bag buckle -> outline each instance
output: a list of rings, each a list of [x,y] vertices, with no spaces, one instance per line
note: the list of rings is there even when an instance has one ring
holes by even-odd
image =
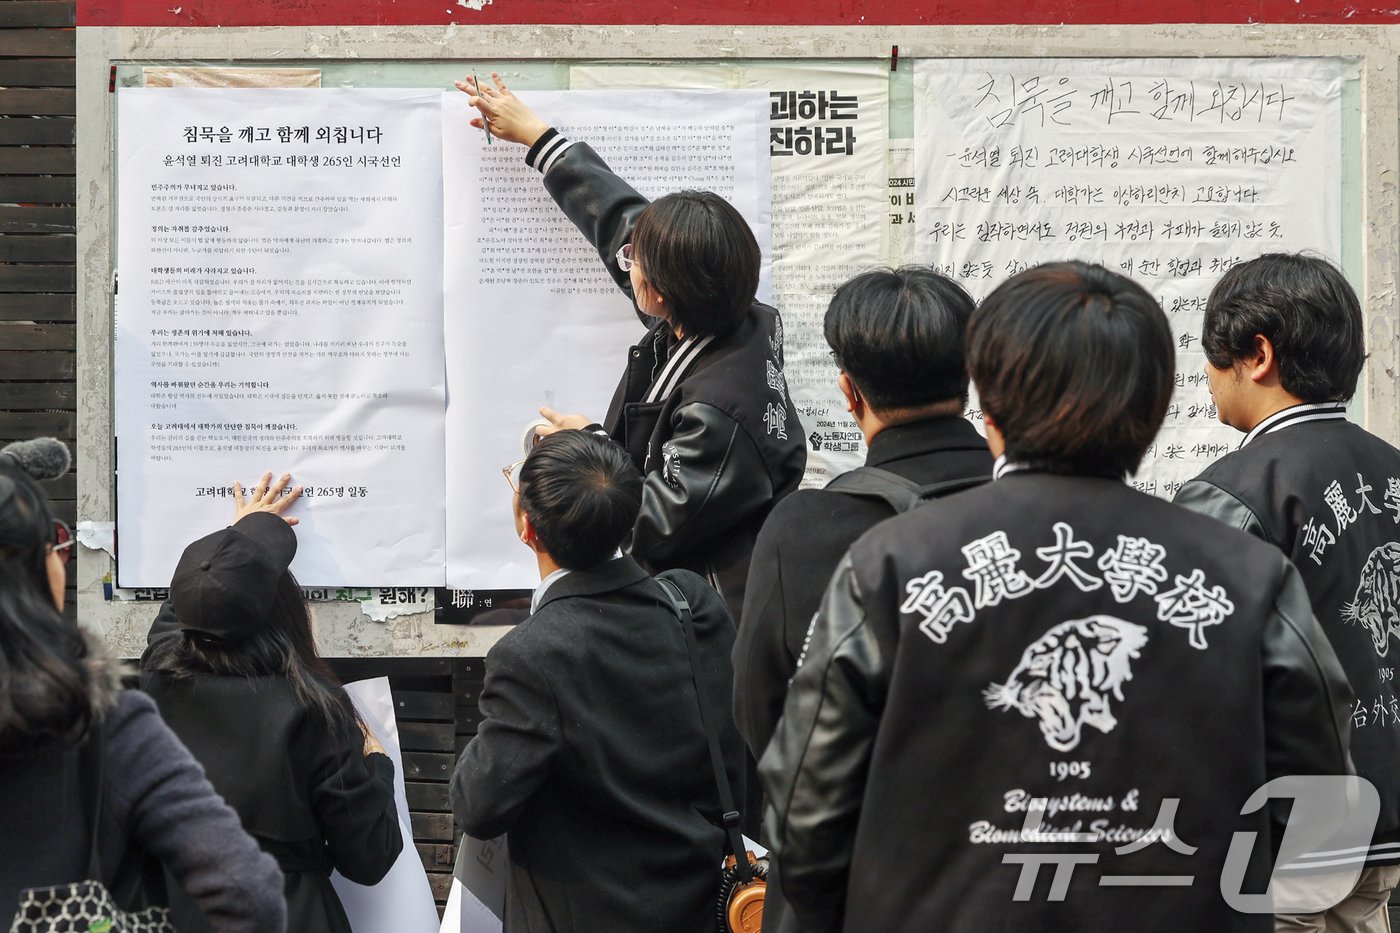
[[[723,824],[726,828],[732,828],[738,826],[740,822],[741,816],[739,810],[729,811],[724,813],[722,818]]]

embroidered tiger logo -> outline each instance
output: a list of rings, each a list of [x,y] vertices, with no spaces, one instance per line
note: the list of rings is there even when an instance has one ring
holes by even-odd
[[[1389,542],[1373,550],[1363,567],[1354,599],[1344,606],[1341,613],[1343,619],[1363,625],[1371,636],[1378,655],[1386,656],[1392,635],[1400,639],[1400,543]]]
[[[983,693],[989,709],[1017,709],[1027,718],[1037,718],[1046,743],[1057,752],[1071,751],[1080,743],[1082,728],[1087,724],[1107,734],[1117,725],[1110,708],[1110,697],[1123,701],[1122,685],[1132,677],[1130,662],[1138,657],[1149,636],[1146,628],[1108,615],[1096,615],[1083,619],[1067,621],[1055,626],[1025,650],[1019,664],[1004,684],[992,684]]]

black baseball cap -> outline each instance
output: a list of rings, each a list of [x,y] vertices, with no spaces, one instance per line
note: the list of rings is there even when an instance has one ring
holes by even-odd
[[[282,517],[268,512],[253,512],[231,526],[192,542],[183,553],[171,581],[170,598],[181,628],[231,642],[242,640],[267,626],[281,576],[286,572],[298,548],[295,533]]]

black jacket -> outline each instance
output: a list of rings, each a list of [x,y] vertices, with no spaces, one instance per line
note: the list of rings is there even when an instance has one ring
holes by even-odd
[[[879,522],[895,514],[889,505],[874,498],[816,489],[798,491],[780,502],[767,519],[755,544],[744,607],[734,651],[734,710],[736,723],[752,754],[761,756],[781,714],[787,690],[807,630],[838,562],[857,538]],[[886,428],[874,436],[865,463],[883,469],[922,486],[966,477],[990,477],[992,460],[985,441],[964,418],[949,415]]]
[[[1306,585],[1314,613],[1336,652],[1358,698],[1353,708],[1351,751],[1358,773],[1376,785],[1382,805],[1371,852],[1363,853],[1370,864],[1400,863],[1400,704],[1394,679],[1400,648],[1400,451],[1344,419],[1344,407],[1335,404],[1298,406],[1265,419],[1238,450],[1222,458],[1180,489],[1176,503],[1214,517],[1276,546],[1295,563]]]
[[[1335,657],[1312,617],[1298,572],[1275,549],[1109,479],[1021,471],[888,520],[860,539],[837,569],[793,681],[783,717],[759,767],[772,804],[766,822],[788,896],[808,929],[977,931],[1271,930],[1271,916],[1236,914],[1219,894],[1223,863],[1233,830],[1275,838],[1266,809],[1240,816],[1243,802],[1269,778],[1282,774],[1346,773],[1350,694]],[[1065,851],[1097,862],[1075,865],[1064,900],[1047,900],[1047,869],[1031,899],[1014,899],[1021,867],[1008,859]],[[1177,839],[1198,849],[1188,857],[1157,841],[1130,855],[1113,851],[1152,829],[1167,797],[1181,800],[1172,825]],[[1078,832],[1093,840],[1053,844],[1023,835],[1029,800],[1044,798],[1041,832]],[[1190,886],[1144,889],[1098,884],[1106,875],[1190,876]],[[1250,862],[1245,891],[1259,891],[1270,867],[1265,856]]]
[[[458,829],[480,839],[507,833],[510,860],[505,923],[506,931],[655,931],[665,933],[712,931],[724,835],[718,827],[720,809],[681,624],[658,586],[631,557],[620,557],[590,571],[573,572],[551,583],[531,617],[511,630],[488,653],[480,729],[461,756],[452,779],[451,793]],[[728,705],[733,624],[719,597],[696,576],[676,571],[666,575],[681,587],[692,609],[706,691],[712,699],[731,782],[740,781],[742,744],[731,723]]]
[[[387,873],[404,845],[393,796],[393,763],[383,754],[363,756],[364,736],[353,723],[336,733],[296,700],[285,677],[275,676],[249,678],[196,674],[177,680],[162,672],[143,673],[142,686],[153,698],[166,721],[204,768],[215,789],[238,813],[244,827],[282,867],[290,930],[308,933],[350,933],[349,922],[329,880],[333,869],[356,883],[374,885]],[[208,929],[177,890],[171,897],[172,912],[182,932]],[[183,637],[173,630],[174,615],[167,601],[152,630],[152,638]]]
[[[629,552],[650,569],[686,568],[702,576],[718,589],[735,619],[741,610],[753,541],[773,505],[799,485],[807,462],[804,436],[783,375],[782,327],[777,311],[756,301],[736,330],[702,346],[693,358],[684,353],[695,341],[676,342],[666,322],[647,318],[649,330],[629,352],[626,368],[603,423],[609,435],[627,449],[645,476],[642,504]],[[615,253],[629,240],[637,217],[650,202],[618,177],[587,144],[567,142],[551,131],[530,150],[528,162],[545,172],[545,186],[567,216],[593,244],[619,287],[632,298],[629,276],[618,268]],[[654,401],[647,398],[654,382],[664,389]],[[674,356],[678,364],[673,372],[666,367]]]

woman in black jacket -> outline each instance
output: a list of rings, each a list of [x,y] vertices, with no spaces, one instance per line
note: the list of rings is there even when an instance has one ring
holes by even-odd
[[[0,798],[5,801],[0,827],[0,929],[9,930],[29,891],[88,880],[102,882],[122,909],[138,909],[147,903],[143,882],[147,859],[156,859],[188,894],[213,930],[223,933],[264,933],[283,930],[285,917],[276,865],[240,827],[237,815],[217,796],[191,755],[161,720],[148,696],[121,688],[119,664],[107,656],[101,644],[63,616],[65,575],[73,541],[66,525],[56,519],[29,470],[39,466],[39,478],[49,479],[68,471],[68,454],[58,441],[44,439],[12,445],[0,454]],[[101,749],[101,821],[91,826],[88,780],[96,772],[95,755]],[[89,863],[94,834],[99,861],[94,878]]]
[[[393,796],[393,765],[368,729],[360,722],[346,694],[315,650],[308,611],[297,583],[287,569],[296,551],[295,519],[280,516],[300,494],[300,486],[282,497],[289,476],[274,484],[266,473],[247,504],[238,483],[234,486],[237,505],[234,525],[190,544],[176,568],[168,599],[155,622],[143,662],[143,683],[173,730],[185,740],[216,788],[241,816],[244,826],[278,862],[284,872],[289,929],[304,933],[350,933],[350,924],[329,880],[332,869],[360,884],[375,884],[388,872],[403,846]],[[183,929],[201,929],[176,897],[174,904]]]
[[[644,337],[630,349],[625,371],[601,428],[626,448],[645,477],[641,509],[631,538],[630,553],[652,570],[683,568],[700,574],[719,590],[732,615],[738,620],[754,541],[769,510],[800,483],[807,459],[804,436],[783,375],[782,324],[776,310],[755,300],[762,257],[752,231],[733,207],[713,192],[683,191],[649,201],[616,175],[588,145],[567,140],[537,117],[493,73],[494,87],[457,83],[487,120],[493,136],[528,146],[527,162],[543,172],[546,189],[599,253],[610,273],[649,327]],[[592,426],[589,417],[541,411],[553,424],[540,432]]]

